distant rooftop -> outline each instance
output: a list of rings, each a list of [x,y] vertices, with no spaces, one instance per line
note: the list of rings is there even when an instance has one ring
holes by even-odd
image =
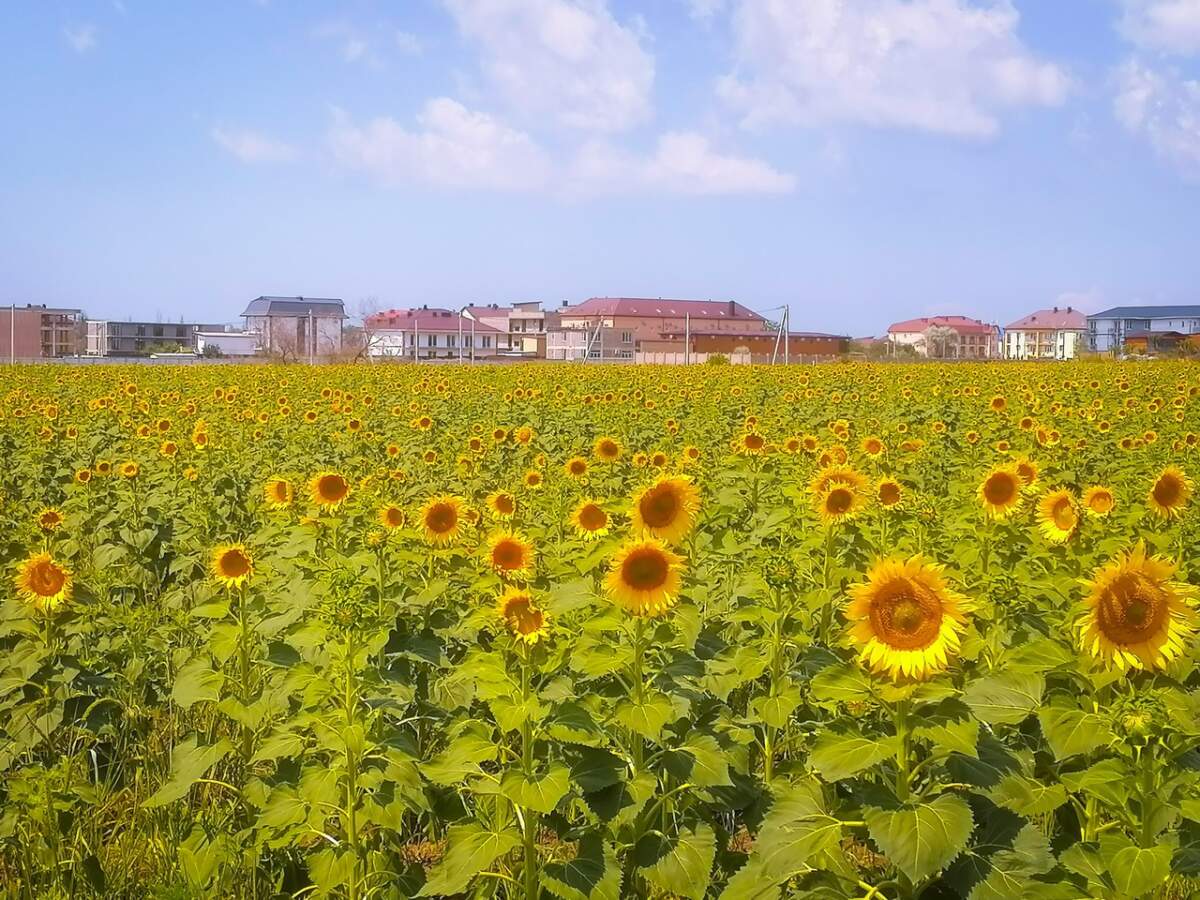
[[[610,316],[663,317],[682,317],[686,314],[693,318],[716,320],[745,320],[764,321],[763,317],[742,304],[732,301],[694,300],[639,298],[605,298],[593,297],[574,307],[563,308],[558,311],[566,317],[605,315]]]
[[[1087,325],[1087,318],[1084,313],[1069,306],[1039,310],[1020,319],[1005,327],[1009,330],[1084,330]]]
[[[995,326],[987,324],[979,320],[957,315],[941,315],[929,317],[922,317],[895,323],[888,328],[888,333],[912,333],[923,332],[932,326],[941,326],[950,328],[961,334],[979,333],[991,333],[995,331]]]
[[[1118,306],[1088,316],[1087,319],[1158,319],[1189,318],[1200,318],[1200,305],[1150,305],[1146,306]]]
[[[311,314],[318,317],[345,317],[344,302],[340,299],[295,297],[261,296],[250,302],[242,316],[268,316],[273,315],[294,316]]]
[[[465,332],[473,331],[478,334],[489,333],[501,333],[496,329],[482,323],[465,318],[459,314],[448,309],[423,307],[419,309],[391,309],[367,316],[363,323],[367,328],[375,330],[396,330],[426,332],[457,332],[460,328]]]

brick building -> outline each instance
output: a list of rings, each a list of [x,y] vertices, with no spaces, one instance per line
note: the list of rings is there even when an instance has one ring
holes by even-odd
[[[933,358],[960,359],[998,358],[1001,351],[999,330],[996,325],[959,315],[948,315],[916,318],[895,323],[889,327],[887,337],[893,348],[908,346],[919,355]]]
[[[80,309],[58,308],[27,304],[23,306],[0,306],[0,360],[51,358],[78,354],[82,347],[82,313]]]

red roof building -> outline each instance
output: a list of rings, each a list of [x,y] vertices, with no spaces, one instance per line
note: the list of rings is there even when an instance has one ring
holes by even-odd
[[[1000,351],[999,330],[996,325],[985,323],[980,320],[958,315],[940,315],[906,320],[889,325],[887,337],[894,347],[908,346],[920,355],[938,358],[961,359],[998,357]]]
[[[1039,310],[1012,323],[1005,329],[1004,350],[1007,359],[1070,359],[1075,358],[1087,332],[1087,316],[1080,311],[1067,306]]]
[[[368,316],[363,320],[371,356],[416,359],[444,358],[449,359],[493,356],[498,353],[506,333],[481,322],[468,319],[448,309],[423,307],[419,309],[392,309]]]

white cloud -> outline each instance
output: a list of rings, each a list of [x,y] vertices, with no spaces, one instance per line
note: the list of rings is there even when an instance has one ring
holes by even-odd
[[[421,42],[418,37],[408,32],[401,30],[397,30],[394,36],[397,49],[404,55],[417,55],[421,53],[423,48]]]
[[[361,126],[352,123],[345,114],[337,111],[329,139],[336,157],[344,164],[367,172],[383,183],[392,186],[410,182],[427,183],[449,188],[480,188],[500,190],[520,190],[538,188],[550,178],[550,164],[544,153],[527,134],[513,129],[485,113],[471,111],[453,99],[443,97],[429,100],[417,118],[418,129],[409,129],[391,117],[378,117]]]
[[[1071,87],[1067,74],[1060,67],[1031,55],[1016,35],[1019,16],[1009,0],[989,0],[983,7],[956,0],[740,0],[733,14],[736,70],[718,83],[721,95],[743,114],[743,124],[750,127],[779,122],[809,125],[836,122],[916,129],[967,137],[989,137],[999,129],[998,113],[1008,107],[1060,105]]]
[[[63,34],[67,42],[76,53],[84,53],[94,48],[97,43],[97,30],[95,26],[90,24],[82,24],[80,25],[68,26],[63,29]]]
[[[1174,167],[1188,180],[1200,182],[1200,81],[1187,79],[1174,70],[1155,70],[1132,58],[1117,70],[1114,113],[1118,121],[1131,133],[1146,139],[1159,157]]]
[[[243,162],[248,163],[269,163],[288,162],[297,158],[298,153],[294,147],[251,130],[241,129],[231,130],[216,126],[211,132],[212,139],[225,150]]]
[[[1186,55],[1200,52],[1200,0],[1120,0],[1124,12],[1118,26],[1125,37],[1142,48]]]
[[[601,141],[590,142],[580,150],[567,176],[566,189],[568,193],[583,194],[647,191],[700,195],[764,193],[769,194],[787,193],[795,188],[795,177],[778,171],[761,160],[720,153],[714,149],[706,136],[692,132],[669,132],[659,137],[654,153],[648,157],[635,156]]]
[[[611,15],[604,0],[444,0],[464,36],[482,47],[482,69],[489,83],[515,111],[534,120],[548,117],[559,124],[578,129],[606,132],[625,130],[649,118],[655,61],[641,46],[638,22],[623,26]]]

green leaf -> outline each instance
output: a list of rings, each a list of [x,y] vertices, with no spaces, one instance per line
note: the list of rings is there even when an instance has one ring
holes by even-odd
[[[1117,807],[1124,807],[1129,797],[1130,775],[1127,768],[1120,760],[1108,759],[1096,763],[1082,771],[1060,774],[1060,780],[1070,791],[1083,793],[1094,796],[1107,804]]]
[[[302,752],[306,744],[305,738],[301,735],[289,732],[279,732],[269,736],[260,743],[257,750],[253,756],[252,761],[274,760],[283,757],[297,756]]]
[[[668,697],[660,692],[651,692],[639,703],[632,700],[621,700],[614,713],[615,720],[624,727],[651,740],[657,740],[666,724],[673,718],[673,707]]]
[[[1171,874],[1172,847],[1161,844],[1151,848],[1138,847],[1123,836],[1106,834],[1101,837],[1100,852],[1117,891],[1129,898],[1142,897],[1159,888]]]
[[[1043,732],[1056,758],[1060,760],[1079,754],[1087,753],[1109,742],[1114,737],[1105,718],[1101,715],[1063,706],[1047,706],[1037,711]]]
[[[705,822],[690,828],[681,830],[673,841],[667,842],[665,847],[660,843],[644,838],[634,850],[641,872],[646,879],[663,890],[694,900],[703,900],[707,891],[716,848],[716,838],[712,827]]]
[[[802,694],[800,688],[795,685],[788,685],[780,692],[774,696],[762,696],[756,697],[751,701],[750,710],[755,715],[766,725],[773,728],[783,728],[788,722],[792,714],[802,701]]]
[[[1018,724],[1039,706],[1045,685],[1043,676],[1035,672],[1002,671],[976,679],[964,689],[963,699],[979,720],[988,724]]]
[[[1010,774],[1003,778],[1000,783],[987,795],[997,804],[1027,817],[1038,816],[1052,811],[1067,802],[1067,791],[1062,784],[1047,784],[1016,774]]]
[[[575,702],[567,702],[557,705],[545,724],[545,730],[549,736],[559,741],[570,744],[595,745],[601,743],[605,733],[585,707]]]
[[[218,700],[224,681],[224,675],[213,670],[207,659],[197,656],[183,666],[176,675],[172,688],[172,700],[185,710],[198,702]]]
[[[950,794],[942,794],[929,803],[889,809],[869,806],[864,808],[864,816],[871,837],[883,853],[914,882],[920,881],[946,867],[965,847],[973,828],[973,819],[970,809],[963,800]]]
[[[354,854],[348,850],[325,849],[308,855],[306,859],[310,876],[320,892],[328,893],[347,883],[353,874],[356,859]]]
[[[545,599],[547,611],[556,619],[560,619],[577,610],[589,606],[592,602],[594,588],[592,578],[582,578],[572,581],[557,583],[547,591]]]
[[[979,722],[972,717],[970,709],[958,699],[944,701],[931,711],[919,713],[917,719],[918,723],[913,730],[914,737],[929,741],[946,752],[957,752],[970,757],[977,757],[977,747],[979,732]]]
[[[1002,662],[1006,670],[1042,673],[1075,663],[1076,654],[1070,649],[1060,642],[1049,638],[1040,638],[1021,643],[1005,652]]]
[[[542,883],[550,891],[564,900],[618,900],[621,888],[622,874],[615,847],[611,844],[604,842],[598,833],[590,832],[580,839],[575,856],[568,861],[547,863],[542,870]]]
[[[894,756],[896,752],[895,738],[872,739],[855,732],[840,733],[824,729],[818,736],[809,756],[809,764],[827,781],[832,782],[847,778],[874,765],[884,759]]]
[[[419,764],[420,773],[432,783],[444,785],[452,785],[462,782],[467,776],[479,773],[479,763],[495,759],[497,752],[495,743],[488,737],[480,732],[470,730],[452,738],[448,747],[440,754],[432,760]]]
[[[298,796],[296,789],[288,785],[281,785],[273,789],[258,818],[258,827],[263,828],[280,829],[303,822],[306,818],[308,806],[306,802]]]
[[[815,675],[810,682],[811,696],[817,701],[860,701],[869,700],[872,695],[872,684],[870,678],[859,666],[852,664],[840,664],[827,667]]]
[[[729,773],[729,763],[726,753],[712,735],[696,733],[692,735],[677,749],[665,755],[667,763],[677,777],[702,788],[733,785]]]
[[[224,738],[213,744],[200,745],[197,735],[190,735],[174,748],[171,755],[171,772],[168,780],[142,805],[147,808],[162,806],[184,797],[194,782],[203,776],[234,747]]]
[[[579,747],[569,751],[569,756],[573,757],[570,769],[570,777],[583,793],[592,793],[620,783],[626,765],[622,759],[609,751],[600,748],[586,747]]]
[[[529,777],[519,770],[510,770],[504,773],[501,782],[500,792],[514,803],[543,814],[551,813],[570,788],[570,774],[568,768],[560,763],[553,763],[548,772]]]
[[[498,859],[520,844],[520,838],[514,829],[506,829],[498,832],[485,830],[473,822],[467,824],[453,825],[448,829],[445,856],[430,869],[427,880],[417,896],[455,895],[463,892],[475,876],[489,867]]]

